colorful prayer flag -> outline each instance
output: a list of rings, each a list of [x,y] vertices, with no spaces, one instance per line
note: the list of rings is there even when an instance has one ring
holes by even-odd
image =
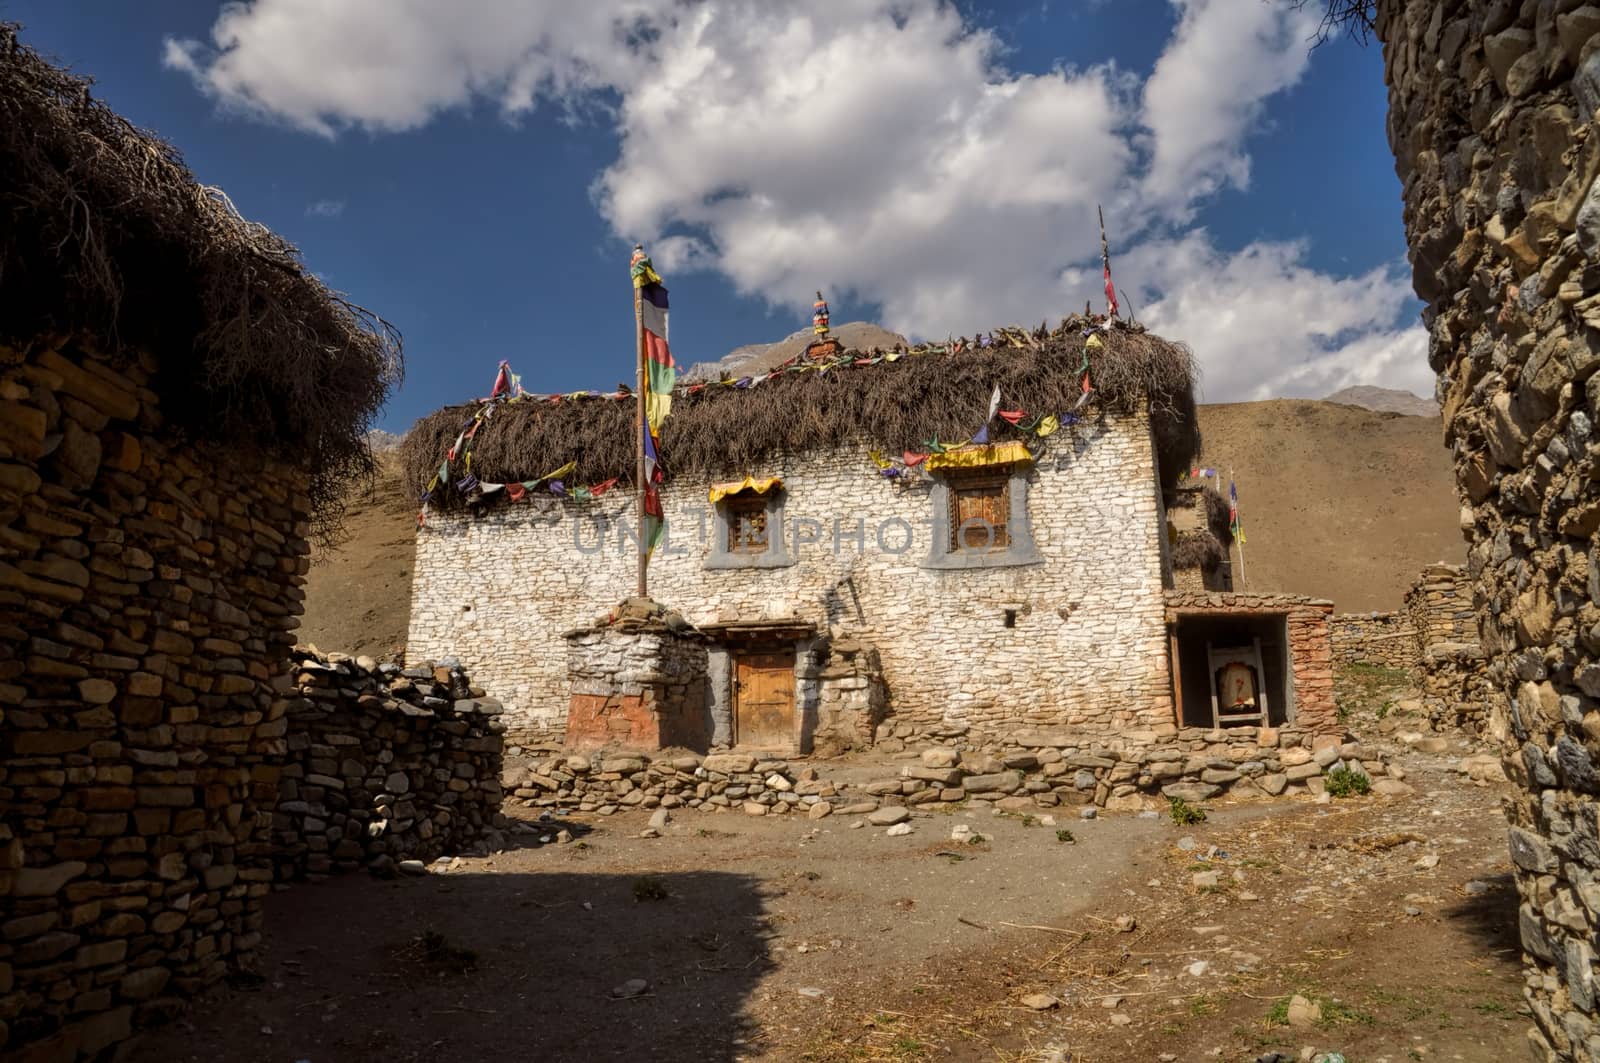
[[[1234,540],[1243,546],[1246,542],[1241,523],[1238,510],[1238,500],[1235,482],[1230,478],[1230,505],[1229,509],[1230,519],[1230,527]]]
[[[630,260],[630,274],[635,288],[642,288],[648,284],[661,284],[661,279],[654,269],[650,259],[641,246],[636,244]]]
[[[1099,213],[1101,233],[1104,287],[1107,300],[1109,317],[1114,317],[1118,316],[1118,305],[1111,275],[1108,246],[1102,209]]]
[[[676,368],[668,343],[668,292],[658,279],[639,288],[639,305],[645,361],[646,416],[652,431],[659,431],[660,424],[670,415]]]
[[[643,548],[648,558],[663,537],[665,526],[664,513],[659,492],[659,484],[662,478],[654,435],[649,426],[642,426],[645,460],[645,482],[642,502],[643,514]]]

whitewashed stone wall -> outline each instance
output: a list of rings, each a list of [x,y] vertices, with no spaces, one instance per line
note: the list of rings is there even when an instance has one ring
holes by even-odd
[[[786,491],[784,532],[796,564],[776,569],[706,570],[716,520],[706,498],[711,478],[678,476],[662,491],[670,535],[650,565],[650,594],[698,623],[794,617],[879,649],[891,714],[927,723],[959,722],[1003,735],[1007,727],[1069,727],[1103,733],[1172,722],[1162,583],[1163,522],[1148,420],[1143,415],[1087,423],[1059,432],[1029,474],[1028,509],[1040,564],[981,570],[935,570],[919,567],[929,550],[930,484],[900,484],[877,475],[864,444],[843,441],[834,451],[776,455],[716,479],[781,475]],[[495,507],[482,516],[433,516],[418,534],[408,656],[456,659],[506,704],[509,741],[560,740],[568,702],[564,631],[591,623],[635,587],[634,497],[621,491],[582,506],[549,499]]]

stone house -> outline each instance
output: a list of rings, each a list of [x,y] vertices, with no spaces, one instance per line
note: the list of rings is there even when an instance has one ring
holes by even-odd
[[[1206,514],[1214,504],[1178,486],[1198,448],[1188,351],[1121,322],[1075,317],[1053,332],[1004,330],[978,340],[892,351],[843,352],[827,341],[772,376],[681,387],[661,440],[668,535],[649,564],[650,594],[680,616],[652,619],[613,608],[635,583],[634,492],[570,489],[629,477],[633,405],[624,394],[506,398],[477,423],[480,406],[450,407],[421,421],[406,440],[406,472],[420,487],[440,472],[441,456],[454,451],[457,471],[470,450],[472,478],[431,495],[417,540],[408,654],[457,658],[506,704],[510,743],[836,751],[870,743],[885,714],[935,733],[1072,732],[1105,741],[1173,734],[1179,725],[1211,725],[1205,643],[1260,642],[1257,672],[1273,722],[1332,729],[1331,695],[1296,684],[1290,618],[1304,603],[1266,600],[1205,611],[1173,594],[1214,592],[1220,546],[1205,515],[1197,528],[1168,528],[1169,507]],[[1199,653],[1188,710],[1179,715],[1172,660]],[[530,477],[560,469],[560,497]],[[1197,571],[1193,578],[1173,566],[1183,554]],[[1211,548],[1177,550],[1200,534]]]
[[[199,187],[169,146],[137,130],[91,97],[87,84],[48,65],[2,24],[0,31],[0,463],[0,926],[0,1057],[32,1061],[97,1057],[141,1027],[173,1017],[187,997],[218,979],[258,942],[273,875],[270,829],[289,725],[274,682],[289,664],[314,522],[346,476],[369,462],[363,427],[389,391],[397,352],[383,328],[333,296],[304,269],[289,244],[238,217],[220,193]]]

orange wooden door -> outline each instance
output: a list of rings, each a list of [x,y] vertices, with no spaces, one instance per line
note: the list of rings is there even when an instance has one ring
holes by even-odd
[[[795,746],[797,739],[795,723],[795,679],[793,654],[779,652],[750,652],[735,656],[735,744],[744,747],[776,749],[787,749]]]

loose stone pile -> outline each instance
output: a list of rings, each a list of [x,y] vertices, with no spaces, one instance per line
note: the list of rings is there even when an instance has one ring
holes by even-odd
[[[423,662],[407,667],[296,647],[290,672],[282,680],[284,714],[289,722],[288,759],[283,768],[272,822],[277,878],[320,877],[365,866],[381,874],[396,868],[400,860],[429,860],[441,853],[466,851],[479,843],[499,847],[503,723],[500,704],[472,685],[459,666]]]
[[[1326,773],[1342,768],[1368,777],[1377,793],[1409,793],[1399,768],[1357,743],[1285,729],[1242,727],[1220,732],[1190,729],[1146,742],[1134,734],[1124,748],[1080,745],[1082,738],[1036,734],[990,752],[948,743],[923,749],[917,763],[904,765],[897,775],[857,786],[823,779],[815,765],[795,771],[789,763],[741,754],[561,754],[509,772],[507,784],[523,804],[543,808],[557,806],[606,815],[632,808],[695,808],[704,811],[739,810],[756,815],[803,813],[819,818],[834,811],[863,812],[882,806],[977,800],[1008,810],[1093,805],[1113,810],[1139,810],[1175,797],[1191,802],[1223,796],[1261,797],[1323,792]]]

